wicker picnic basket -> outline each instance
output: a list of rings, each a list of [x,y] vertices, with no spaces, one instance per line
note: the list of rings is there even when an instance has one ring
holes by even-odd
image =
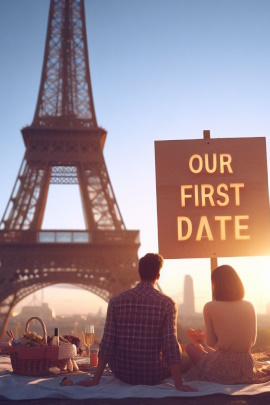
[[[29,325],[31,321],[35,319],[40,322],[43,332],[43,342],[44,346],[38,347],[11,346],[6,353],[10,355],[12,367],[15,374],[24,375],[34,376],[47,375],[49,374],[49,368],[56,367],[62,370],[66,368],[68,359],[58,360],[59,348],[55,346],[47,346],[47,334],[46,327],[43,321],[38,317],[32,317],[26,322],[25,332],[29,332]]]

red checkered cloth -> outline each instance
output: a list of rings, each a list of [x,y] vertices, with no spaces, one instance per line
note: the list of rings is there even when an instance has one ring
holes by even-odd
[[[141,282],[134,288],[124,292],[111,299],[108,306],[107,317],[104,332],[99,351],[99,358],[108,361],[116,377],[129,384],[143,384],[154,385],[159,383],[165,378],[169,376],[169,366],[173,364],[180,364],[180,354],[179,345],[177,340],[176,321],[177,312],[175,303],[173,300],[154,288],[153,284],[148,282]]]

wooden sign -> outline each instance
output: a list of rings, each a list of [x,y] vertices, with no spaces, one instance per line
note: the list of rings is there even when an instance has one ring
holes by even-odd
[[[270,224],[266,148],[265,138],[245,138],[209,139],[196,140],[156,141],[155,145],[158,230],[159,252],[166,258],[204,258],[261,255],[270,255]]]

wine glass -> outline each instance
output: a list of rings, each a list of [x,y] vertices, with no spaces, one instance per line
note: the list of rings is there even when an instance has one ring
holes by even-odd
[[[84,338],[84,342],[87,347],[87,356],[89,356],[90,352],[90,347],[93,345],[95,336],[94,331],[94,326],[92,325],[86,325],[85,327]]]

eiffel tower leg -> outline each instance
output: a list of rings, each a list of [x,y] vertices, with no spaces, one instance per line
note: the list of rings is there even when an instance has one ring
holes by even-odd
[[[78,178],[86,221],[89,230],[125,230],[125,226],[115,197],[101,149],[100,148],[99,140],[94,144],[92,140],[92,147],[90,152],[93,160],[91,161],[82,162],[77,169],[78,173]]]
[[[5,335],[7,328],[10,316],[15,305],[16,298],[15,294],[11,294],[8,298],[1,302],[0,307],[0,312],[1,316],[0,321],[0,341],[2,341]]]
[[[8,204],[1,223],[2,228],[7,229],[39,229],[42,222],[47,197],[50,178],[50,170],[46,164],[31,164],[24,158]]]

